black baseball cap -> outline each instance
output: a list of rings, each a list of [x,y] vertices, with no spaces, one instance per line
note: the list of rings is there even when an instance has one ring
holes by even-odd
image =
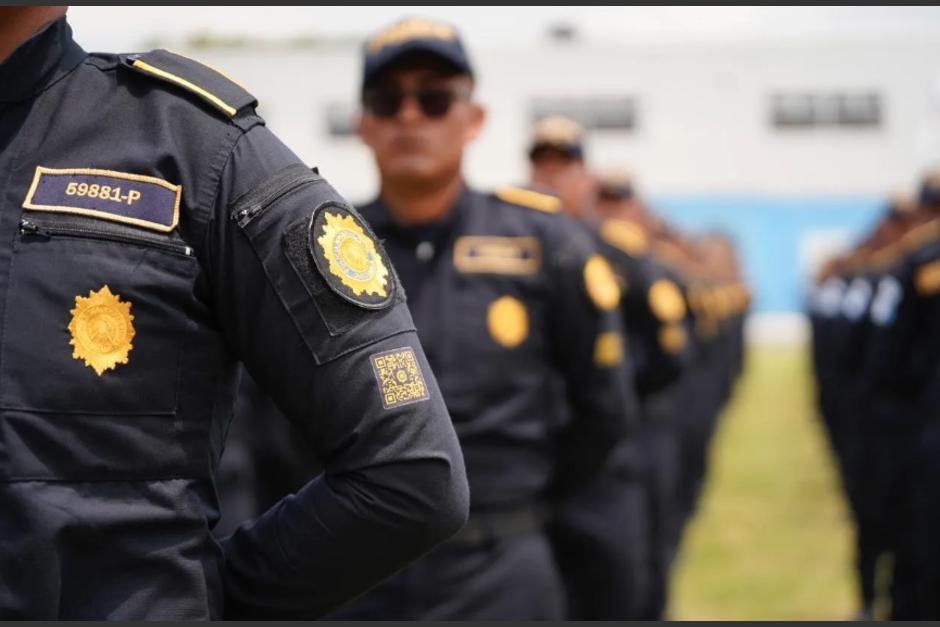
[[[630,173],[621,168],[611,168],[602,171],[597,178],[598,194],[603,197],[627,200],[633,198],[635,194],[633,181]]]
[[[918,196],[919,202],[925,205],[940,205],[940,169],[934,169],[927,172],[924,176],[922,180]]]
[[[542,151],[547,150],[557,151],[573,159],[584,159],[584,128],[575,120],[562,116],[555,115],[541,119],[534,126],[528,152],[530,160],[534,160]]]
[[[425,55],[437,58],[453,68],[456,73],[473,77],[473,69],[457,29],[449,24],[416,17],[401,20],[375,34],[365,43],[362,88],[369,84],[386,69],[406,58]]]

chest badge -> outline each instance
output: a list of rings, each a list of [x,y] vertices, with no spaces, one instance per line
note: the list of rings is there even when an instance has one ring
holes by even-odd
[[[96,291],[90,291],[87,297],[75,296],[75,308],[71,310],[72,318],[68,328],[72,338],[69,344],[73,346],[73,358],[82,361],[100,376],[109,369],[113,369],[119,364],[127,364],[135,332],[130,302],[122,302],[119,296],[112,293],[107,285]]]
[[[612,311],[619,305],[621,297],[621,290],[614,273],[606,259],[599,255],[595,254],[588,259],[583,270],[583,275],[586,291],[597,308],[603,311]]]
[[[315,219],[314,234],[316,243],[315,258],[332,288],[345,298],[363,306],[377,306],[386,304],[389,297],[389,270],[372,237],[368,235],[354,214],[342,211],[323,210]],[[321,259],[326,262],[326,269],[320,263]]]
[[[508,295],[497,299],[489,305],[486,318],[487,326],[492,339],[501,346],[511,349],[520,345],[527,337],[529,333],[529,317],[525,306],[520,300]]]

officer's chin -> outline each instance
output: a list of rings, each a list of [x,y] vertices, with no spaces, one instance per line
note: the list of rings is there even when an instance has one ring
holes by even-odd
[[[438,162],[430,157],[400,157],[390,164],[386,171],[389,177],[403,184],[420,186],[437,181],[441,176],[441,169]]]

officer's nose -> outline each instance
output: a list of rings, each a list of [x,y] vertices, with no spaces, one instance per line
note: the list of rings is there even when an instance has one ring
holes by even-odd
[[[405,96],[397,116],[400,123],[413,123],[421,121],[423,119],[424,115],[414,95]]]

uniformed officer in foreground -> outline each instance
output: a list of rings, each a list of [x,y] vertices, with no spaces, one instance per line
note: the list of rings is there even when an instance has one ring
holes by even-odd
[[[385,252],[360,215],[265,128],[250,94],[206,66],[162,50],[138,55],[86,54],[72,38],[62,7],[0,8],[0,281],[3,326],[0,365],[0,614],[3,618],[180,619],[319,616],[389,575],[458,530],[467,516],[468,496],[462,457],[439,390],[414,331],[401,286]],[[326,463],[325,473],[220,544],[210,534],[217,515],[213,476],[230,417],[237,359],[311,440],[311,453]]]
[[[387,28],[368,41],[365,48],[360,135],[372,151],[380,174],[380,197],[360,209],[386,247],[407,292],[420,337],[450,410],[466,458],[472,498],[470,522],[455,538],[337,615],[342,618],[420,619],[543,619],[564,617],[563,592],[542,526],[545,506],[580,489],[600,468],[634,416],[618,310],[620,291],[610,268],[587,235],[562,214],[556,198],[512,187],[488,194],[469,188],[462,175],[463,150],[481,131],[485,110],[473,100],[474,72],[456,31],[448,24],[408,18]]]

